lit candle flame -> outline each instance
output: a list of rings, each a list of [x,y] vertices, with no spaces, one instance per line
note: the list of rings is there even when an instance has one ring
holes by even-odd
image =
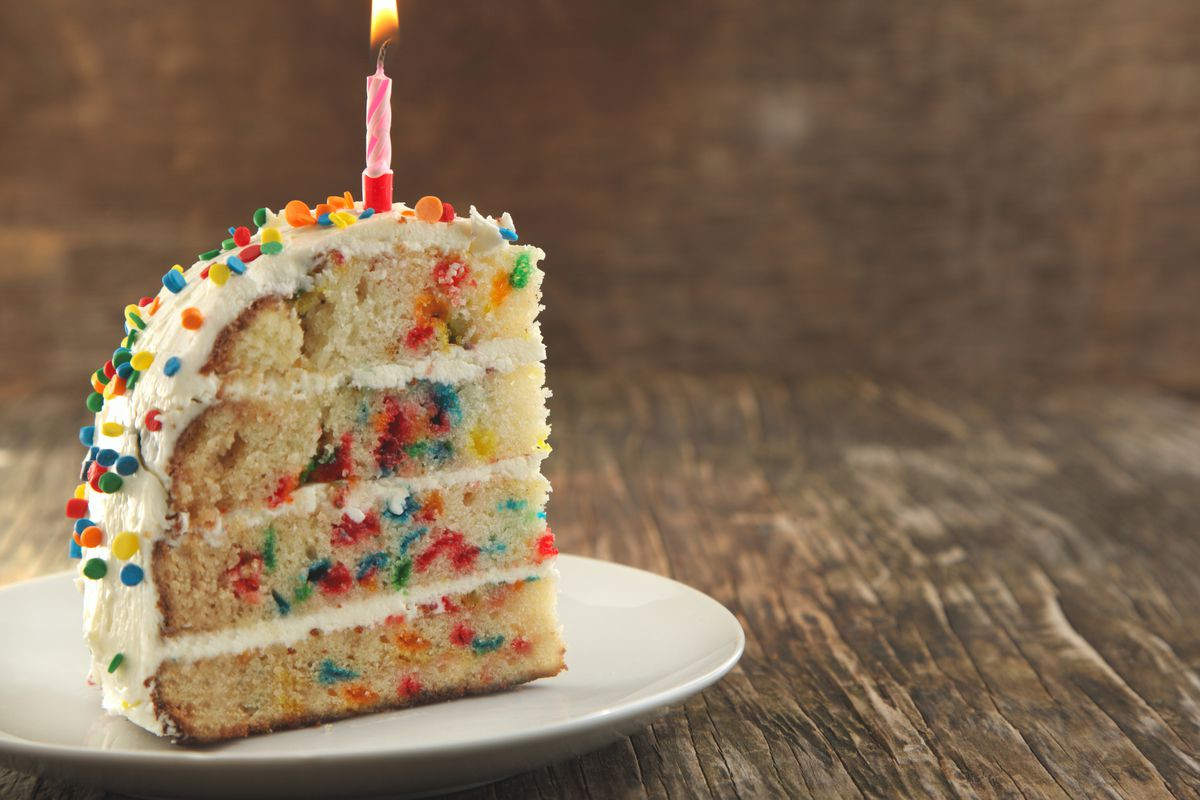
[[[397,0],[372,0],[372,7],[370,33],[371,44],[372,48],[379,47],[394,37],[398,31],[398,17]]]

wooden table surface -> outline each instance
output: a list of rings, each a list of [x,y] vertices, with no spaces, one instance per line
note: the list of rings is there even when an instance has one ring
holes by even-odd
[[[1002,392],[921,390],[854,377],[803,381],[752,376],[699,377],[551,370],[555,452],[546,464],[555,489],[549,512],[563,549],[663,573],[709,593],[735,612],[747,632],[746,656],[726,679],[640,732],[606,749],[462,795],[474,798],[557,797],[1197,797],[1200,783],[1200,406],[1188,398],[1153,390],[1101,385],[1048,389],[1010,387]],[[0,405],[0,580],[11,581],[67,567],[61,507],[79,455],[72,428],[83,418],[77,403],[49,401]],[[7,771],[0,775],[0,796],[92,799],[102,794]]]

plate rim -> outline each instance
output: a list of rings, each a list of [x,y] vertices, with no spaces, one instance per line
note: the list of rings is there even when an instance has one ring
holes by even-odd
[[[360,749],[345,753],[308,753],[290,756],[286,753],[241,753],[211,750],[205,745],[173,747],[169,750],[108,750],[39,742],[14,735],[0,728],[0,759],[17,758],[28,762],[50,760],[84,765],[101,764],[108,768],[134,765],[164,767],[173,764],[190,767],[214,760],[225,766],[249,769],[259,767],[330,763],[346,765],[383,759],[396,760],[438,756],[460,756],[501,746],[526,746],[547,739],[593,729],[599,720],[610,719],[615,726],[685,700],[714,684],[730,672],[744,654],[746,640],[745,631],[738,619],[725,605],[703,592],[673,578],[621,563],[585,556],[562,553],[558,559],[585,563],[592,568],[626,570],[671,583],[713,605],[723,613],[736,632],[734,649],[719,664],[682,683],[673,685],[617,708],[596,710],[567,720],[497,738],[479,737],[459,742],[409,746],[401,750],[380,748]],[[38,583],[46,583],[73,577],[74,570],[64,570],[19,581],[0,587],[0,595]],[[322,726],[312,726],[304,730],[317,730]]]

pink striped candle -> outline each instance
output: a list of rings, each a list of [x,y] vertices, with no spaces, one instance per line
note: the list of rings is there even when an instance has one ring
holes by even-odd
[[[383,64],[386,45],[381,49],[376,72],[367,78],[366,145],[366,167],[363,173],[363,188],[364,208],[372,208],[377,212],[390,211],[392,206],[391,133],[391,79],[385,74]]]

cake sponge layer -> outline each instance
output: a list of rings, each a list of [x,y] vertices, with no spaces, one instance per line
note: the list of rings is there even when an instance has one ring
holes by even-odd
[[[348,484],[312,486],[298,492],[297,502],[275,514],[234,514],[223,518],[220,533],[209,536],[181,535],[157,542],[152,562],[159,589],[165,635],[218,630],[289,616],[301,616],[377,593],[420,592],[424,587],[527,565],[532,569],[555,553],[543,512],[550,484],[537,472],[525,478],[496,477],[410,492],[401,481],[390,480],[351,488]]]
[[[348,387],[287,401],[266,398],[216,402],[192,421],[180,437],[170,463],[170,501],[174,510],[187,515],[190,527],[213,527],[221,513],[237,508],[276,508],[291,502],[292,491],[306,483],[421,475],[435,471],[477,467],[502,459],[538,453],[549,433],[545,410],[544,368],[537,362],[508,372],[492,372],[479,380],[457,385],[421,380],[409,381],[402,389],[371,389]]]
[[[446,598],[437,611],[390,618],[382,623],[332,632],[313,630],[305,640],[196,661],[167,661],[158,669],[152,694],[155,710],[180,739],[211,741],[308,725],[364,713],[496,690],[555,674],[563,669],[563,647],[556,618],[554,579],[548,577],[537,581],[489,585],[473,592]]]

